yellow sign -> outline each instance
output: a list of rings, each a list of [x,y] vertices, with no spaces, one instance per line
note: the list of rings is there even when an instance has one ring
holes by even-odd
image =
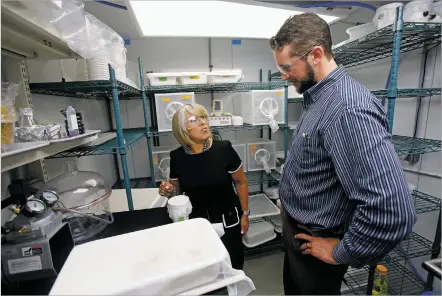
[[[181,96],[182,101],[183,100],[187,100],[191,99],[192,96],[190,95],[183,95],[185,96]]]
[[[191,81],[192,80],[196,80],[200,79],[200,76],[190,76]]]
[[[167,102],[171,101],[171,98],[167,97],[165,97],[161,99],[163,100],[161,101]]]
[[[252,144],[251,146],[250,144],[250,155],[253,156],[257,148],[256,144]]]
[[[280,96],[284,93],[281,91],[277,92],[276,93],[277,96]]]
[[[154,155],[153,156],[153,161],[155,165],[158,165],[158,155],[156,154]]]

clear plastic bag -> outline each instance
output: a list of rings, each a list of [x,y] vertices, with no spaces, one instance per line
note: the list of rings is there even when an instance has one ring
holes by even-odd
[[[15,107],[15,101],[19,93],[20,84],[9,83],[7,82],[2,82],[1,101],[1,144],[4,145],[13,144],[15,141],[15,124],[17,120],[17,115]]]
[[[15,130],[15,135],[18,142],[48,141],[50,139],[49,134],[48,126],[44,125],[38,125],[34,117],[34,112],[32,108],[21,108],[19,111],[19,119],[18,126]]]

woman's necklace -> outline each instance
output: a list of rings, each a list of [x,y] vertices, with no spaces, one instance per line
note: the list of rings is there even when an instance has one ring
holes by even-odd
[[[211,138],[209,138],[205,141],[202,152],[200,153],[208,151],[210,149],[211,145]],[[193,153],[190,147],[191,146],[185,146],[183,147],[186,154],[191,155],[196,154],[194,153]]]

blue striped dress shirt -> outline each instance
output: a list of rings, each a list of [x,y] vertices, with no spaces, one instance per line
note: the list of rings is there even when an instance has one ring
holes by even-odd
[[[298,222],[307,226],[321,236],[321,232],[343,237],[333,250],[334,259],[339,263],[357,266],[378,262],[382,258],[410,233],[416,220],[414,204],[406,183],[400,161],[392,143],[384,110],[376,97],[365,87],[346,74],[345,70],[341,65],[304,94],[304,108],[293,135],[293,140],[281,178],[280,195],[285,212]]]

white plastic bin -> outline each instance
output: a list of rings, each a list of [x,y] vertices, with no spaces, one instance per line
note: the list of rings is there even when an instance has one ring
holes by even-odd
[[[403,6],[403,4],[398,2],[394,2],[396,3],[392,3],[379,7],[376,11],[376,13],[373,19],[373,23],[375,26],[376,30],[379,30],[394,23],[396,18],[396,8],[399,7]]]
[[[404,6],[403,17],[404,21],[407,22],[429,22],[433,4],[433,0],[415,0],[408,3]]]
[[[273,225],[270,222],[264,221],[263,222],[251,223],[248,230],[247,234],[243,238],[243,243],[246,247],[251,248],[255,247],[276,238],[276,234],[275,234]]]
[[[346,32],[350,37],[349,39],[352,41],[363,37],[375,31],[375,27],[373,23],[371,22],[369,23],[364,24],[357,26],[351,27],[346,30]]]
[[[176,85],[177,83],[177,74],[175,73],[148,73],[146,76],[148,80],[149,85],[154,86],[172,85]]]
[[[273,187],[269,187],[263,190],[267,197],[273,200],[275,200],[279,199],[279,186],[271,186]]]
[[[206,84],[207,82],[207,76],[205,73],[201,72],[184,72],[180,73],[177,73],[178,84],[182,84],[186,85],[189,84]]]
[[[195,102],[195,96],[193,92],[189,93],[177,93],[159,94],[155,94],[155,98],[156,108],[157,117],[158,131],[162,132],[165,131],[172,131],[172,120],[173,116],[178,109],[184,105]]]
[[[249,207],[251,212],[249,218],[251,219],[256,218],[260,218],[279,215],[280,211],[278,207],[264,194],[258,194],[249,197]]]
[[[281,215],[279,215],[270,218],[270,221],[274,227],[275,232],[280,233],[282,233],[282,228],[283,224]]]
[[[154,164],[155,180],[156,182],[161,181],[163,181],[169,179],[170,175],[170,151],[171,151],[177,148],[178,146],[174,145],[176,146],[165,146],[153,147],[152,151],[153,163]]]
[[[169,215],[173,222],[180,222],[184,221],[189,220],[189,216],[192,211],[192,206],[189,197],[185,195],[178,195],[169,199],[167,204],[167,208]]]
[[[276,168],[276,142],[262,139],[257,139],[255,140],[246,140],[247,148],[247,167],[248,171],[257,171],[264,170],[269,171]]]
[[[234,114],[242,116],[244,123],[252,125],[268,125],[273,118],[276,124],[284,124],[284,112],[285,108],[284,99],[284,90],[279,89],[277,90],[252,90],[252,91],[239,94],[241,96],[240,101],[241,107],[240,114]]]
[[[441,23],[442,21],[442,1],[438,1],[433,3],[432,8],[431,14],[434,15],[435,15],[435,17],[431,19],[431,22]]]
[[[170,224],[98,240],[77,246],[73,249],[64,265],[51,290],[49,295],[175,295],[209,283],[217,278],[222,268],[228,271],[229,267],[225,262],[229,257],[228,253],[221,240],[207,219],[192,219],[184,222]]]
[[[245,172],[247,171],[247,167],[246,150],[246,144],[237,142],[238,141],[231,141],[233,149],[237,152],[242,161],[243,167]]]
[[[240,69],[235,69],[231,70],[221,70],[209,72],[207,74],[208,82],[213,84],[218,83],[236,83],[240,81],[243,77],[242,70]]]

